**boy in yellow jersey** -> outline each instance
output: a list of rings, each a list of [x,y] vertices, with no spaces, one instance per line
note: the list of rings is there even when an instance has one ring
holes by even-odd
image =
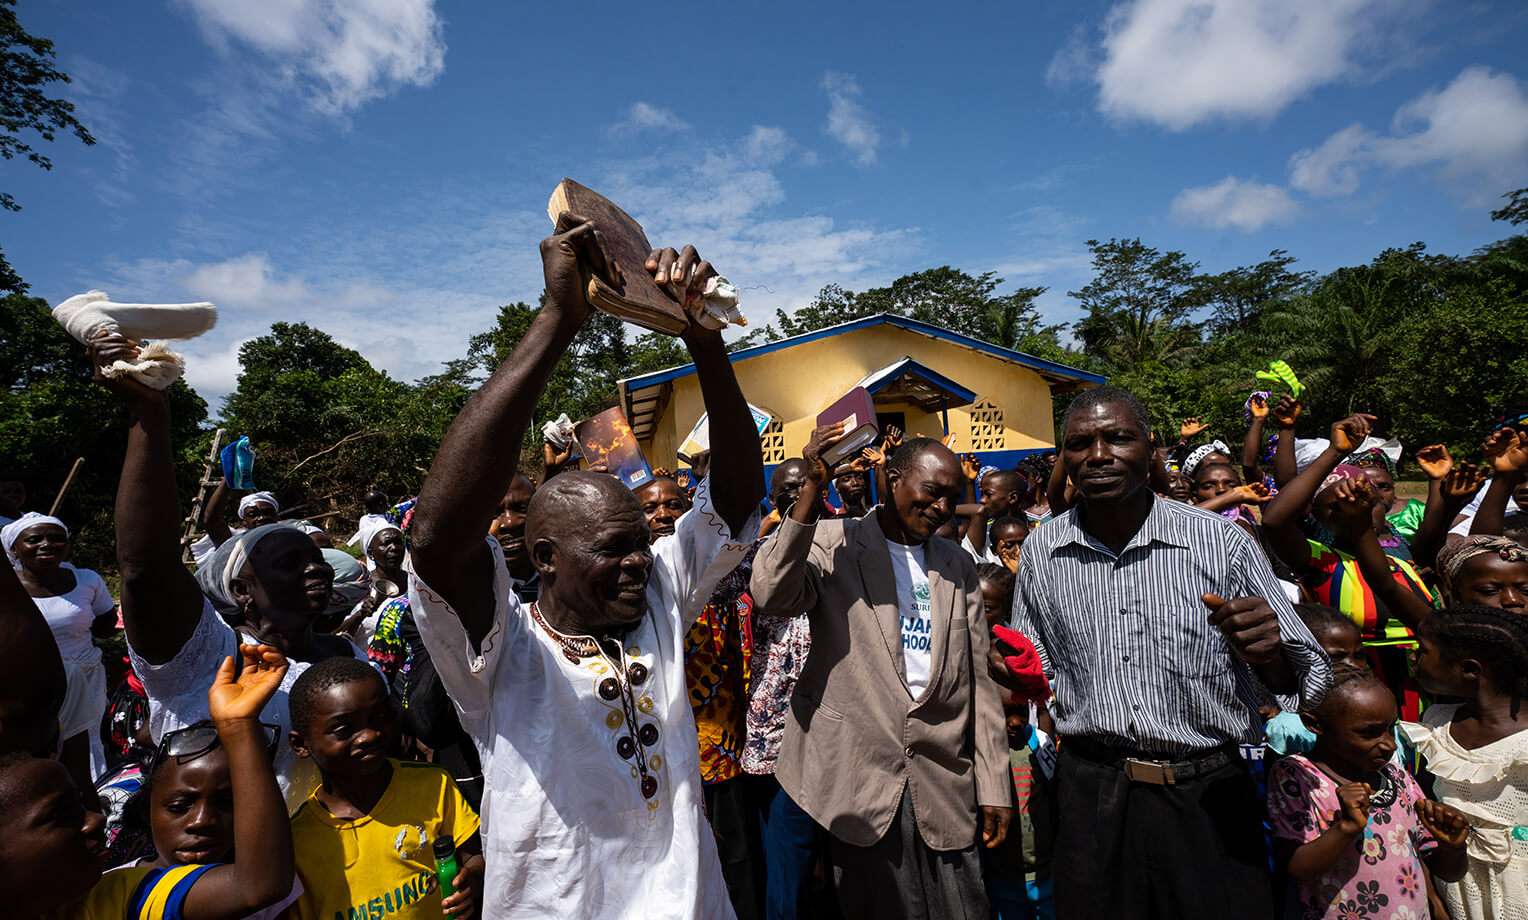
[[[209,712],[230,760],[235,820],[243,833],[262,843],[232,864],[126,868],[101,877],[102,861],[106,852],[103,816],[85,810],[65,768],[53,761],[24,755],[0,758],[0,868],[0,914],[25,920],[238,920],[277,902],[291,887],[293,857],[282,795],[277,787],[259,714],[278,688],[288,666],[284,656],[266,646],[240,646],[243,667],[235,678],[234,658],[226,658],[209,693]]]
[[[483,871],[478,818],[447,771],[434,765],[400,762],[385,755],[398,736],[395,705],[381,676],[367,662],[338,657],[315,663],[294,683],[290,692],[291,744],[299,758],[311,758],[319,769],[323,782],[290,819],[298,871],[305,890],[291,911],[294,920],[413,918],[425,919],[472,914]],[[433,843],[448,835],[456,845],[460,870],[452,882],[456,892],[443,899],[437,878]]]

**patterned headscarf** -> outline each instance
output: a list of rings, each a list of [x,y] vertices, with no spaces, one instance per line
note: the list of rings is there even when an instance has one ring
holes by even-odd
[[[1261,399],[1265,406],[1269,405],[1272,397],[1271,391],[1256,391],[1250,395],[1244,403],[1244,420],[1250,425],[1252,417],[1251,407],[1254,399]]]
[[[1337,466],[1326,477],[1314,493],[1318,496],[1329,488],[1346,479],[1368,480],[1366,476],[1359,467],[1344,463]]]
[[[1359,467],[1371,466],[1385,469],[1393,479],[1398,476],[1396,464],[1384,450],[1377,446],[1361,450],[1349,456],[1346,461],[1349,464]]]
[[[1182,464],[1182,471],[1185,476],[1192,477],[1195,470],[1204,459],[1213,453],[1220,453],[1230,457],[1230,448],[1223,442],[1218,439],[1195,448],[1187,455]]]
[[[1510,563],[1528,563],[1528,549],[1512,540],[1502,536],[1474,535],[1462,541],[1446,546],[1437,556],[1437,568],[1446,596],[1455,597],[1454,583],[1463,567],[1469,561],[1482,555],[1493,554]]]
[[[59,518],[35,512],[28,512],[0,530],[0,542],[13,567],[19,570],[21,566],[18,558],[13,551],[13,546],[23,532],[36,526],[48,524],[54,524],[65,530],[66,538],[70,534],[67,527]]]

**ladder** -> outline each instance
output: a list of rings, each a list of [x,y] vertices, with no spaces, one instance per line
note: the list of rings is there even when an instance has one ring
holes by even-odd
[[[190,547],[202,536],[198,529],[205,504],[215,489],[224,480],[221,473],[214,475],[214,469],[219,464],[222,442],[225,435],[225,429],[219,428],[215,432],[205,467],[189,516],[185,520],[181,541],[183,562],[187,564],[195,563]]]

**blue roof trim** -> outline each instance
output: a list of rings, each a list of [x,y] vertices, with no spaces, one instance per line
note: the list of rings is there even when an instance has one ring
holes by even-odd
[[[937,388],[948,391],[966,402],[973,402],[976,398],[976,393],[909,357],[906,357],[884,369],[882,378],[865,386],[868,392],[875,393],[906,374],[912,374],[923,379]]]
[[[1100,384],[1105,383],[1105,377],[986,342],[931,324],[910,318],[883,313],[824,328],[775,342],[739,350],[728,355],[733,362],[763,355],[789,347],[846,332],[883,324],[889,324],[977,350],[1038,371],[1079,381]],[[692,375],[695,371],[693,363],[623,379],[618,382],[629,391],[649,387]]]

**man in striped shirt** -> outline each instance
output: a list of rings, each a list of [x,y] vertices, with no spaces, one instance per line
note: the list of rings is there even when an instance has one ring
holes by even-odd
[[[1260,805],[1236,744],[1262,741],[1259,703],[1271,696],[1290,711],[1319,699],[1330,681],[1330,664],[1285,598],[1261,550],[1245,532],[1223,517],[1154,495],[1147,483],[1152,456],[1148,415],[1136,396],[1118,388],[1100,387],[1081,393],[1065,414],[1060,459],[1080,496],[1077,506],[1033,533],[1020,556],[1011,626],[1032,638],[1055,688],[1053,711],[1062,752],[1056,775],[1060,814],[1054,864],[1056,914],[1069,920],[1198,917],[1273,917]]]

